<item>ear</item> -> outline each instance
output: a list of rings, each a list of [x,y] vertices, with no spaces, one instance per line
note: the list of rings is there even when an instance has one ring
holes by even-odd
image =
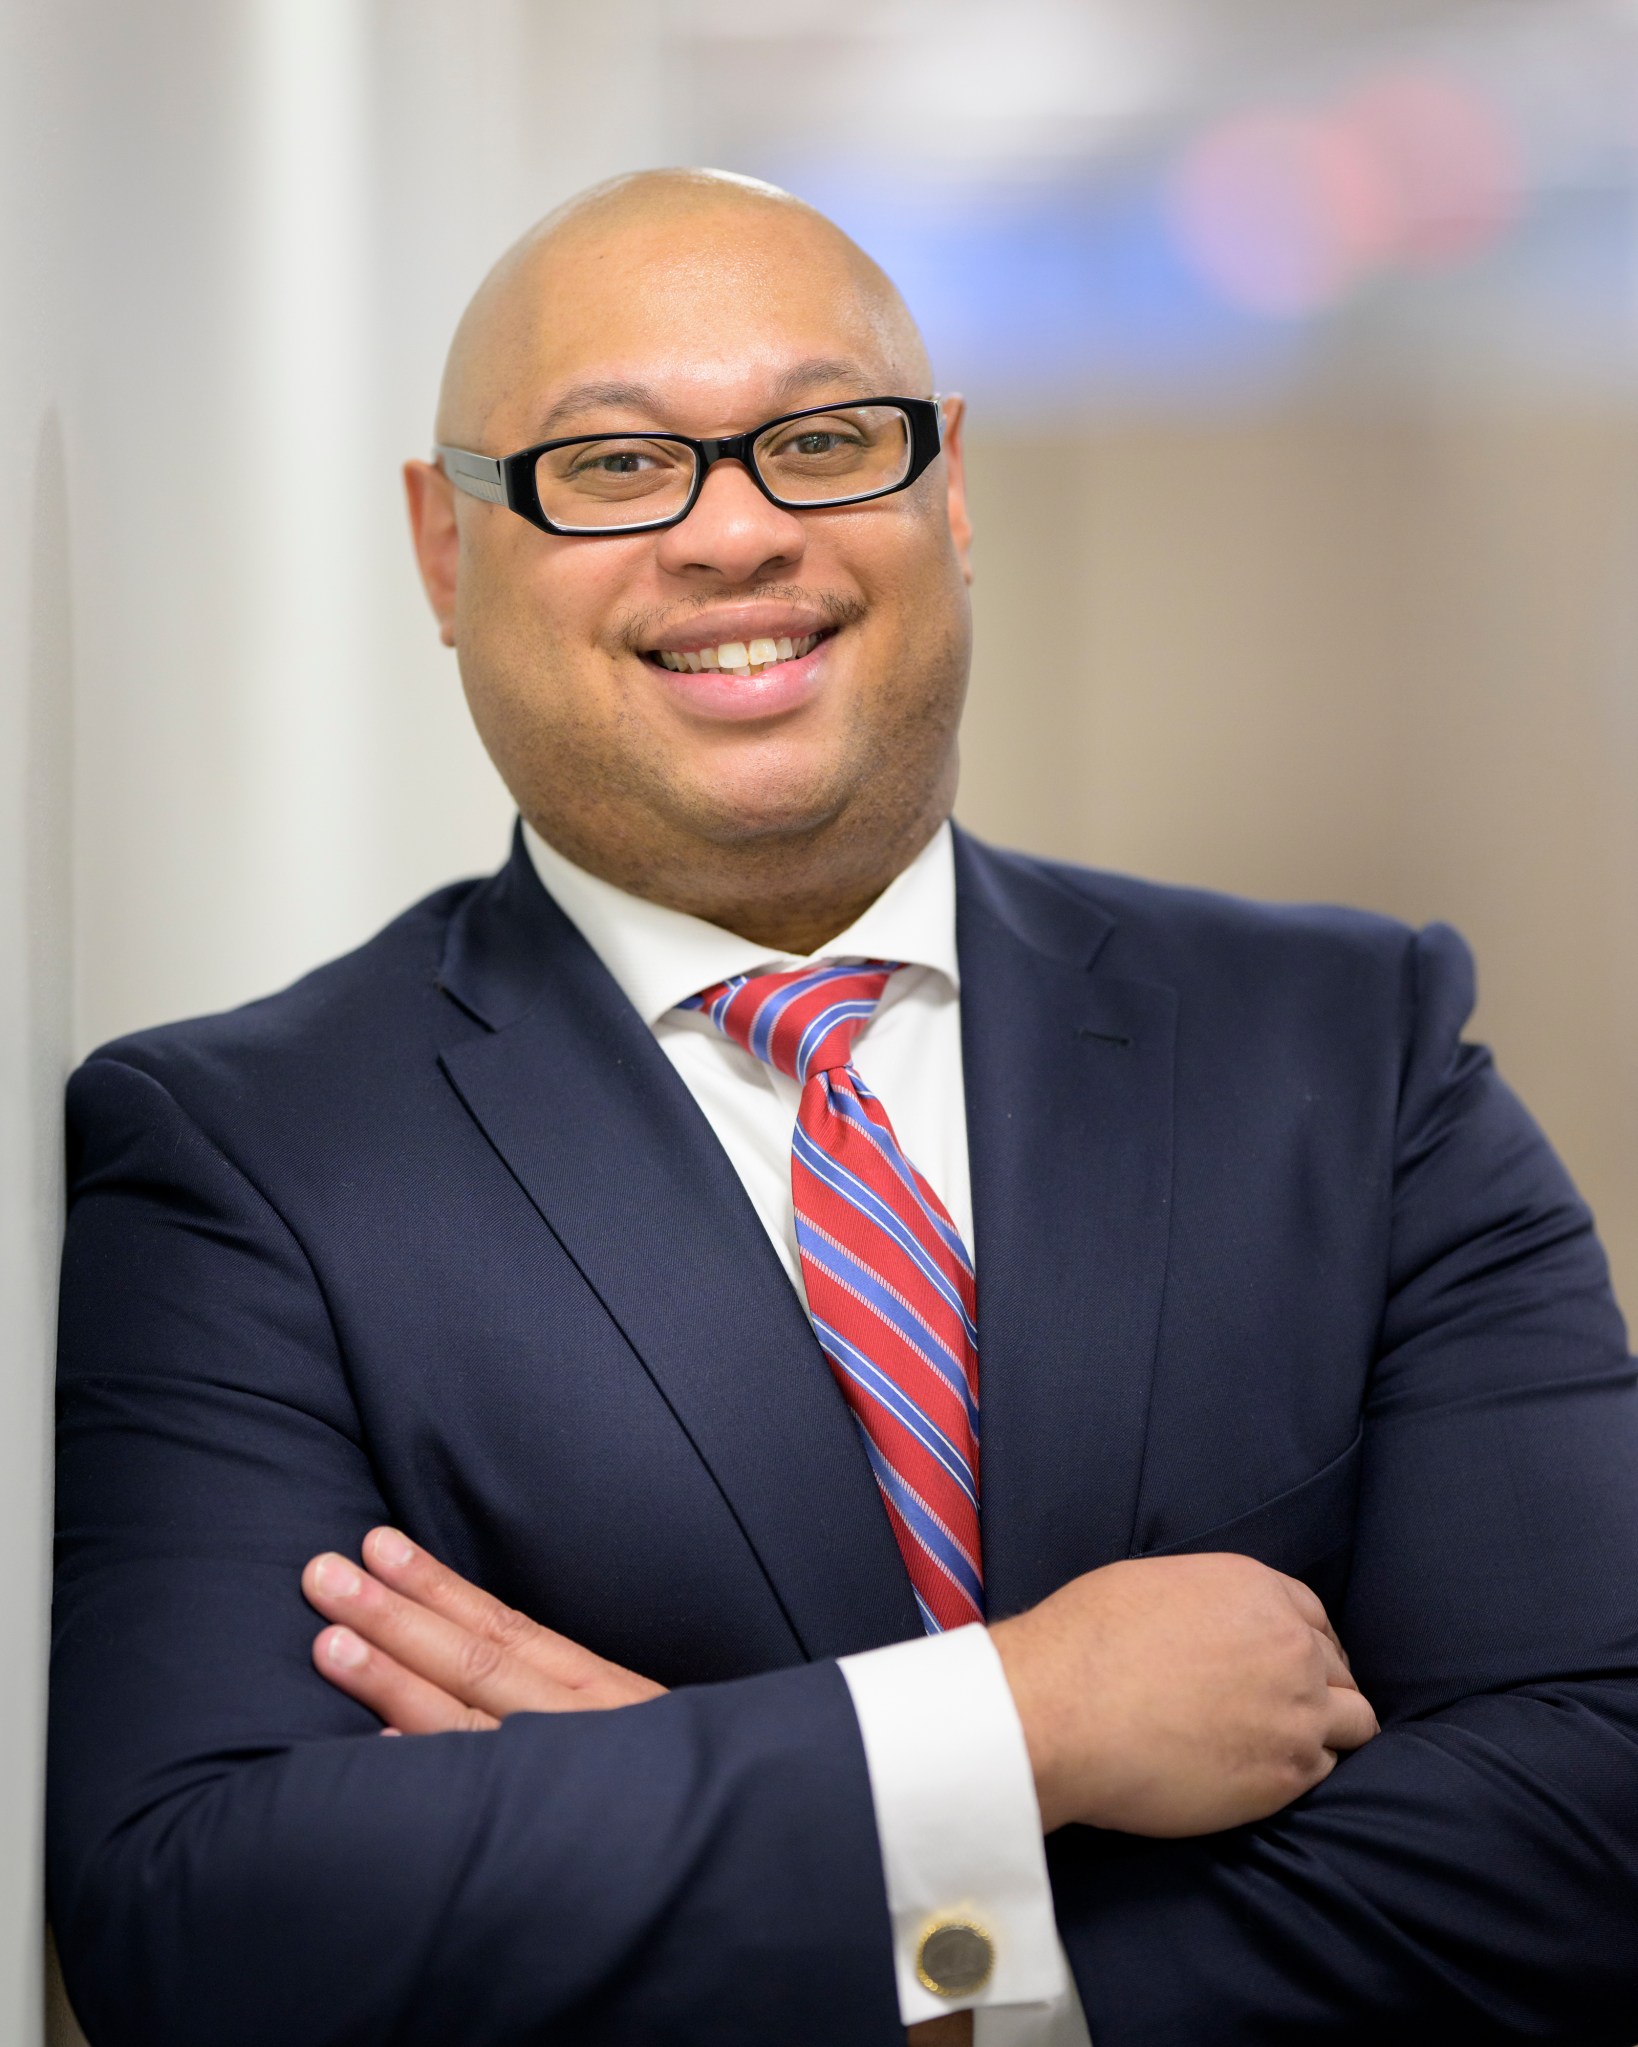
[[[948,521],[955,550],[965,579],[970,586],[972,579],[971,549],[973,536],[966,495],[963,440],[965,401],[959,394],[942,395],[939,401],[942,423],[942,451],[946,459]]]
[[[440,469],[422,460],[406,461],[403,472],[412,535],[422,581],[439,626],[442,644],[454,648],[459,539],[452,485]]]

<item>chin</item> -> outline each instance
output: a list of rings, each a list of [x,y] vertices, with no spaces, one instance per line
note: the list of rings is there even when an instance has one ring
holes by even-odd
[[[775,838],[798,838],[823,830],[849,808],[857,796],[861,781],[856,765],[831,762],[821,766],[784,763],[701,780],[679,794],[678,809],[691,830],[725,845]]]
[[[725,847],[773,842],[795,843],[814,836],[833,824],[847,807],[845,800],[798,799],[793,796],[780,802],[704,803],[692,809],[687,822],[697,835]]]

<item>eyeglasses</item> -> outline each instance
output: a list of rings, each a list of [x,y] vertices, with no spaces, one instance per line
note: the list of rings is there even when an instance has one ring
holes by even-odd
[[[440,444],[433,450],[453,486],[483,500],[504,505],[542,530],[559,535],[597,535],[658,530],[679,523],[692,511],[711,465],[723,460],[741,461],[766,497],[784,509],[805,510],[855,504],[901,491],[916,481],[941,450],[940,412],[937,400],[891,397],[838,406],[819,406],[778,417],[742,434],[701,440],[668,433],[607,434],[550,440],[499,459]]]

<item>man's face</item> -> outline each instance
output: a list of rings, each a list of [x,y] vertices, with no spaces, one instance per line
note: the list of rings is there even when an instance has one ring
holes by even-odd
[[[867,832],[894,837],[923,816],[929,831],[954,795],[954,742],[970,652],[957,407],[945,454],[907,491],[854,507],[796,514],[773,505],[738,463],[714,465],[688,518],[664,532],[592,537],[548,536],[504,508],[452,495],[440,476],[411,477],[422,563],[482,736],[525,815],[574,859],[637,886],[715,850]],[[646,428],[703,437],[737,432],[802,406],[887,395],[925,396],[925,372],[830,236],[793,209],[722,209],[581,235],[543,259],[513,299],[511,324],[486,352],[479,449],[497,454],[555,436]],[[662,654],[817,635],[817,645],[750,678],[673,671]]]

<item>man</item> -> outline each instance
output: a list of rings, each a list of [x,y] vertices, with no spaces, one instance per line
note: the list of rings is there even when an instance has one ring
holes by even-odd
[[[706,173],[624,179],[569,206],[502,260],[456,334],[431,463],[407,470],[420,568],[482,734],[525,820],[501,875],[431,897],[357,953],[263,1004],[106,1047],[72,1084],[51,1799],[51,1904],[72,1992],[96,2045],[610,2042],[1132,2042],[1629,2040],[1638,2028],[1638,1410],[1624,1336],[1589,1220],[1540,1136],[1460,1031],[1472,990],[1460,941],[1339,912],[1273,911],[996,854],[949,829],[968,641],[960,402],[935,400],[921,343],[890,284],[832,226],[777,192]]]

